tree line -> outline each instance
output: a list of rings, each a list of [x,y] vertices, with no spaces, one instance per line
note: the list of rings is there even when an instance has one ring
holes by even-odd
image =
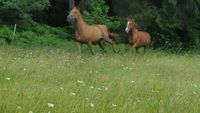
[[[138,24],[139,29],[149,32],[153,38],[155,48],[184,48],[182,49],[199,48],[200,46],[200,7],[200,0],[136,0],[75,0],[75,4],[80,4],[84,17],[88,23],[92,24],[97,23],[105,24],[112,30],[118,33],[123,35],[127,17],[135,18]],[[10,0],[0,0],[0,25],[12,26],[17,23],[20,30],[30,30],[31,27],[37,24],[45,24],[51,26],[64,28],[67,31],[72,34],[67,26],[72,26],[72,24],[66,21],[66,17],[70,8],[69,7],[69,0]]]

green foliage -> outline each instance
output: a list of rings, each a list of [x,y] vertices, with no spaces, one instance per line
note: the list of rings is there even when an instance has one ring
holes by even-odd
[[[1,22],[0,24],[17,24],[20,26],[18,27],[26,28],[30,26],[31,24],[35,24],[34,23],[31,17],[34,12],[38,12],[37,13],[49,7],[50,3],[49,4],[49,0],[1,0],[0,3],[0,18]]]
[[[106,24],[109,28],[114,30],[123,29],[122,33],[126,34],[124,31],[127,17],[134,17],[138,23],[139,29],[145,31],[150,32],[153,39],[153,43],[155,48],[163,48],[172,49],[176,48],[181,49],[196,48],[200,48],[200,8],[200,4],[199,0],[109,0],[112,4],[105,0],[82,0],[81,4],[83,11],[84,16],[87,22],[91,24]],[[63,39],[63,41],[67,37],[72,37],[67,39],[72,39],[73,36],[68,34],[74,34],[74,32],[67,33],[64,29],[60,28],[55,28],[47,26],[38,26],[37,22],[45,23],[51,23],[51,25],[55,25],[66,26],[66,14],[64,14],[68,7],[68,0],[58,1],[50,0],[0,0],[0,25],[7,25],[12,26],[17,23],[17,36],[21,33],[23,33],[22,37],[26,37],[22,41],[30,39],[26,35],[30,34],[30,36],[35,37],[49,37],[54,37],[56,39]],[[12,42],[12,29],[5,26],[0,28],[0,35],[1,43],[3,44]],[[113,8],[114,14],[119,17],[112,17],[108,16],[109,8]],[[107,6],[106,3],[113,6],[111,7]],[[66,3],[66,6],[62,5]],[[50,6],[50,1],[51,3],[52,6]],[[49,9],[47,8],[52,7]]]
[[[24,32],[17,34],[17,37],[15,41],[16,45],[19,45],[23,47],[35,47],[46,46],[57,47],[61,47],[63,43],[61,43],[61,42],[65,41],[58,38],[56,38],[56,36],[52,34],[48,34],[42,35],[40,36],[35,33],[31,31],[24,31]]]
[[[1,28],[0,26],[0,44],[6,44],[11,42],[13,37],[12,33],[13,34],[12,30],[10,30],[10,28],[6,26],[2,26]]]
[[[28,30],[22,31],[17,31],[16,35],[14,37],[12,31],[9,27],[5,26],[0,27],[0,42],[1,44],[5,44],[9,43],[9,45],[12,41],[12,44],[24,47],[36,47],[45,46],[58,47],[62,47],[66,46],[66,41],[71,39],[70,38],[72,37],[65,29],[61,28],[57,28],[51,27],[47,25],[42,25],[36,24],[38,25],[34,26]]]
[[[71,34],[70,36],[64,29],[60,28],[56,28],[45,25],[39,25],[32,27],[31,30],[27,31],[22,31],[24,32],[17,33],[17,35],[14,41],[15,41],[15,44],[18,45],[26,47],[32,46],[31,47],[45,46],[58,47],[62,47],[66,46],[66,41],[71,38]]]
[[[109,7],[106,5],[104,0],[93,0],[91,1],[90,2],[89,7],[88,9],[84,11],[84,16],[87,22],[89,22],[91,24],[104,24],[108,26],[109,28],[114,29],[115,29],[115,30],[119,28],[120,22],[118,18],[116,17],[112,17],[108,16],[108,13]]]
[[[46,25],[37,25],[31,28],[31,30],[37,34],[40,35],[53,34],[57,37],[54,38],[67,39],[69,40],[71,37],[71,35],[66,29],[58,27],[53,27]]]

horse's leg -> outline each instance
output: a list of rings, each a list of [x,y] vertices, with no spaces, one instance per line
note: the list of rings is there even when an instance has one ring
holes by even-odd
[[[139,48],[139,47],[134,48],[136,49],[136,53],[140,53],[138,52]]]
[[[116,44],[108,37],[109,38],[104,38],[104,40],[112,45],[113,52],[117,52],[117,50],[116,50],[114,45]]]
[[[137,42],[133,44],[132,48],[135,48],[136,49],[136,53],[138,53],[139,47]]]
[[[107,52],[106,51],[103,46],[102,41],[101,39],[98,43],[100,47],[103,51],[103,52]]]
[[[79,42],[77,42],[77,46],[79,54],[83,53],[82,52],[81,47],[81,43]]]
[[[94,53],[92,49],[92,42],[88,42],[88,46],[92,55],[94,55]]]
[[[136,43],[135,42],[132,46],[132,48],[138,48],[138,44]]]
[[[146,52],[147,47],[145,45],[144,47],[144,55]]]
[[[127,44],[125,49],[126,53],[131,47],[131,45],[129,44]]]

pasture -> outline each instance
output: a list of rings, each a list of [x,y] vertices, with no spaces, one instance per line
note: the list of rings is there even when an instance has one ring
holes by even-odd
[[[6,46],[1,46],[0,51],[0,112],[3,113],[200,113],[200,55],[195,53],[183,54],[169,54],[164,52],[149,50],[146,55],[136,54],[131,52],[127,53],[109,53],[103,54],[95,50],[95,55],[91,56],[86,52],[81,56],[76,52],[73,52],[69,49],[55,49],[51,48],[31,49],[23,49],[18,47]]]

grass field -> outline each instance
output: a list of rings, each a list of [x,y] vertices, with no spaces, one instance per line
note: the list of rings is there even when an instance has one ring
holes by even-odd
[[[9,46],[2,46],[0,49],[0,113],[200,113],[200,55],[196,54],[169,54],[158,51],[149,51],[149,53],[145,55],[130,53],[117,53],[119,54],[109,53],[105,54],[97,53],[93,56],[88,55],[87,51],[81,56],[67,49],[25,49]]]

